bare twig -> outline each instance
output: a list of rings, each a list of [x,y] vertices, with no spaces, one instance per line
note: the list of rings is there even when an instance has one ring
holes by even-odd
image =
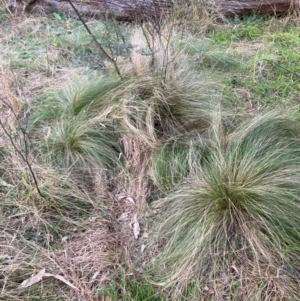
[[[44,196],[41,191],[39,187],[37,179],[30,163],[28,159],[28,157],[26,153],[25,156],[22,152],[17,146],[12,136],[7,129],[3,123],[1,119],[0,120],[0,126],[8,138],[9,138],[10,142],[14,149],[24,162],[27,166],[33,179],[34,183],[35,186],[39,195],[43,198],[44,198]],[[15,113],[14,114],[15,116]]]
[[[10,111],[13,115],[17,123],[18,128],[20,133],[22,134],[22,139],[24,144],[24,148],[23,152],[20,148],[19,149],[13,137],[3,122],[0,117],[0,126],[5,134],[9,138],[10,142],[14,149],[24,162],[27,166],[31,175],[38,193],[43,199],[45,197],[44,196],[40,190],[36,176],[32,168],[31,164],[29,160],[29,146],[27,134],[26,130],[27,122],[26,123],[28,113],[30,109],[29,108],[24,112],[25,126],[26,127],[23,127],[14,109],[10,103],[2,99],[1,98],[1,102],[7,107],[8,107]],[[21,87],[17,81],[15,74],[11,72],[13,76],[18,89],[19,94],[23,97],[25,103],[29,106],[29,105],[22,87]]]
[[[300,77],[300,73],[290,70],[287,68],[281,65],[280,64],[269,59],[260,59],[266,61],[267,61],[274,65],[275,65],[284,70],[290,73],[291,74],[293,74],[299,77]]]
[[[108,60],[113,64],[116,71],[119,77],[122,79],[122,76],[120,70],[118,66],[115,58],[106,51],[99,41],[98,41],[89,28],[86,23],[81,16],[79,12],[71,0],[68,0],[68,1],[78,17],[82,23],[84,27],[98,47]]]

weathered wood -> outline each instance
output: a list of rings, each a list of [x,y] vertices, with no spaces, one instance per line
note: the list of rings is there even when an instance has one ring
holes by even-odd
[[[115,16],[117,20],[133,20],[137,17],[141,19],[156,18],[160,18],[165,14],[171,11],[176,1],[170,0],[74,0],[72,1],[82,16],[97,16],[102,15],[111,16]],[[262,14],[282,14],[291,11],[299,10],[300,0],[215,0],[215,4],[210,4],[213,11],[217,11],[226,16],[240,15],[239,16],[253,13]],[[43,12],[47,13],[60,12],[64,12],[75,17],[75,13],[67,0],[6,0],[11,6],[18,7],[29,12]]]
[[[219,12],[226,16],[232,16],[237,15],[239,16],[256,13],[257,14],[264,14],[277,15],[285,13],[292,11],[299,10],[299,6],[300,0],[216,0],[216,5]]]
[[[118,20],[130,21],[138,18],[146,19],[149,18],[160,18],[167,12],[171,11],[172,5],[172,0],[73,0],[72,2],[78,11],[82,16],[95,17],[102,15],[108,16],[113,16]],[[60,12],[64,12],[75,17],[76,14],[70,4],[67,0],[27,0],[28,4],[25,4],[25,10],[30,13],[43,12],[47,13]],[[22,5],[24,5],[24,0],[16,0]]]

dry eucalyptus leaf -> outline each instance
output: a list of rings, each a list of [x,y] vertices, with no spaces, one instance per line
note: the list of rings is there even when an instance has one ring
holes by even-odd
[[[132,203],[135,203],[134,199],[131,197],[129,197],[124,194],[117,194],[116,196],[117,200],[121,200],[125,199]]]
[[[56,274],[56,275],[51,274],[49,273],[45,273],[45,277],[54,277],[54,278],[59,280],[63,282],[70,287],[78,291],[79,289],[75,286],[73,285],[62,276]]]
[[[61,238],[62,242],[66,242],[67,241],[69,237],[67,236],[63,237],[62,240]]]
[[[121,214],[117,219],[118,221],[127,219],[129,214],[128,212],[125,212]]]
[[[140,233],[140,228],[137,218],[137,214],[135,214],[133,220],[134,221],[133,228],[134,237],[137,239]]]
[[[122,194],[117,194],[116,196],[117,200],[121,200],[126,198],[126,195]]]
[[[131,197],[126,197],[126,201],[127,200],[132,203],[135,203],[134,199]]]
[[[96,279],[100,272],[98,271],[96,272],[95,272],[91,279],[91,280],[95,280]]]
[[[34,276],[31,277],[23,281],[19,286],[19,288],[24,288],[32,286],[32,285],[41,281],[45,275],[45,269],[43,269]]]
[[[62,276],[58,275],[55,275],[50,273],[46,273],[44,268],[43,270],[42,268],[39,273],[23,281],[19,286],[19,288],[24,288],[29,287],[39,282],[45,277],[53,277],[63,282],[70,287],[76,290],[78,290],[78,288],[73,285]]]
[[[139,223],[134,223],[133,227],[134,237],[137,239],[140,233],[140,228]]]

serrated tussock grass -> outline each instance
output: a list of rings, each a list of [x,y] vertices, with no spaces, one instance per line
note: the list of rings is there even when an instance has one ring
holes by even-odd
[[[202,131],[210,125],[212,107],[216,100],[218,93],[206,85],[207,81],[203,78],[195,77],[179,65],[179,69],[175,68],[173,73],[169,73],[163,82],[160,75],[146,75],[129,79],[119,92],[120,107],[115,112],[114,120],[121,130],[121,139],[120,141],[126,161],[126,170],[130,172],[124,182],[127,191],[131,193],[140,201],[141,208],[145,208],[146,203],[140,200],[152,200],[156,198],[156,187],[152,184],[151,171],[150,172],[152,156],[158,146],[186,132],[191,132],[195,130]]]
[[[121,62],[121,68],[127,80],[119,90],[122,108],[119,118],[122,127],[128,130],[151,147],[159,140],[166,139],[185,131],[189,131],[206,122],[209,115],[220,94],[221,89],[205,73],[194,72],[190,66],[191,61],[184,51],[176,47],[176,30],[171,26],[162,26],[159,34],[155,29],[153,24],[146,24],[132,29],[131,38],[132,49],[130,62]]]
[[[128,179],[123,181],[125,186],[129,183],[137,183],[131,191],[145,199],[151,195],[151,189],[145,185],[149,179],[149,159],[154,148],[163,141],[181,133],[196,130],[202,130],[208,126],[211,118],[210,114],[215,100],[219,94],[212,86],[207,87],[207,80],[187,70],[185,65],[174,61],[175,67],[171,63],[168,68],[172,68],[174,72],[167,72],[165,80],[158,74],[150,74],[139,76],[132,76],[121,80],[112,75],[99,77],[95,74],[74,78],[58,89],[46,92],[38,97],[33,102],[33,109],[28,123],[35,152],[40,159],[58,170],[68,170],[77,182],[79,174],[84,174],[88,177],[93,177],[98,170],[103,169],[108,172],[115,175],[124,167],[132,172]],[[83,179],[89,188],[94,181],[90,178]]]
[[[152,234],[154,242],[148,250],[156,254],[156,259],[148,266],[152,280],[159,284],[172,287],[173,294],[177,297],[189,291],[191,295],[189,300],[223,300],[225,297],[230,300],[295,300],[299,283],[300,229],[299,221],[300,209],[299,195],[300,165],[299,124],[287,116],[274,112],[259,115],[242,123],[235,128],[225,127],[221,113],[217,112],[214,117],[206,141],[207,148],[202,160],[194,163],[194,169],[182,184],[174,189],[164,198],[154,204],[160,211],[160,216]]]
[[[89,76],[76,76],[57,89],[47,91],[33,100],[33,105],[35,109],[30,118],[29,122],[32,127],[48,122],[52,122],[63,117],[63,118],[67,118],[76,116],[83,111],[88,119],[103,114],[103,116],[107,115],[106,109],[113,107],[114,102],[106,102],[107,99],[114,94],[114,89],[118,87],[122,82],[118,78],[100,76],[96,74],[92,74]],[[111,93],[109,96],[106,94]]]
[[[87,171],[91,171],[95,168],[100,167],[108,169],[113,167],[120,163],[118,157],[120,152],[117,140],[118,138],[112,125],[105,120],[89,120],[77,118],[73,118],[68,120],[62,120],[58,122],[51,128],[51,132],[46,139],[45,144],[41,149],[45,149],[47,156],[46,160],[50,159],[50,163],[61,168],[71,168],[75,167],[82,168]]]
[[[123,90],[120,90],[120,97],[122,104],[115,118],[122,128],[135,135],[135,137],[152,147],[159,141],[167,139],[186,131],[190,131],[196,128],[206,127],[209,123],[209,117],[215,102],[219,94],[217,89],[213,89],[205,78],[201,78],[188,72],[182,70],[174,70],[174,74],[169,76],[163,83],[160,76],[144,76],[139,78],[135,78],[123,85]]]
[[[112,169],[120,164],[119,156],[120,152],[118,142],[119,136],[119,132],[113,123],[113,119],[107,117],[114,108],[114,98],[109,96],[114,94],[114,89],[120,85],[120,81],[109,78],[87,77],[82,76],[74,79],[58,90],[50,91],[44,95],[40,96],[35,103],[35,109],[29,119],[29,126],[34,142],[34,146],[37,152],[42,153],[43,159],[60,168],[83,169],[88,172],[92,172],[93,168],[99,168]]]

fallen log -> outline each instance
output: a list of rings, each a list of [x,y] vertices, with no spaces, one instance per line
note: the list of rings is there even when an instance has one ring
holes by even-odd
[[[240,16],[252,14],[277,15],[281,15],[290,12],[299,10],[299,6],[300,2],[299,0],[243,0],[216,0],[216,5],[219,12],[225,16],[233,16],[235,15]]]
[[[167,13],[171,12],[176,2],[169,0],[72,0],[76,8],[81,15],[86,17],[109,16],[114,16],[117,20],[124,21],[131,21],[137,18],[142,19],[154,18],[157,19],[162,17]],[[300,0],[216,0],[214,2],[207,4],[207,8],[214,12],[218,12],[225,16],[232,16],[236,15],[241,16],[249,14],[261,14],[280,15],[292,11],[299,11]],[[63,12],[72,16],[76,16],[74,11],[68,0],[6,0],[10,9],[15,10],[21,9],[31,13],[38,13],[42,12],[46,13]]]
[[[159,19],[166,13],[171,12],[173,4],[171,0],[72,0],[72,2],[80,14],[81,15],[87,17],[96,17],[100,16],[113,17],[120,21],[132,21],[136,19],[145,19],[152,18]],[[47,14],[58,12],[65,13],[71,16],[76,16],[75,12],[68,0],[26,0],[27,4],[24,0],[15,0],[15,10],[20,10],[20,6],[22,6],[23,10],[30,13],[39,13],[43,12]]]

